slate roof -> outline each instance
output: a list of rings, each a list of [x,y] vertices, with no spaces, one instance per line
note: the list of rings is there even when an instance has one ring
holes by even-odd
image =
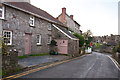
[[[55,23],[65,27],[65,25],[55,18],[46,12],[47,11],[41,10],[41,9],[34,6],[29,3],[25,2],[4,2],[6,3],[2,3],[6,5],[20,10],[31,14],[35,16],[35,14],[38,18],[38,16],[41,17],[41,18],[53,23]]]
[[[78,40],[79,39],[72,34],[73,33],[68,32],[68,30],[65,30],[67,29],[58,25],[54,25],[57,27],[69,36],[74,39]]]

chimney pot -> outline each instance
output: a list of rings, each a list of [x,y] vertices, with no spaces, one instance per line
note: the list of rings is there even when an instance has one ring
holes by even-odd
[[[73,19],[73,15],[70,15],[70,18]]]

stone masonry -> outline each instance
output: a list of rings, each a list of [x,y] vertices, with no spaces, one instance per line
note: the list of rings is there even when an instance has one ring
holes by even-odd
[[[5,7],[6,12],[5,16],[5,20],[3,20],[3,24],[2,25],[4,30],[8,30],[12,31],[13,35],[12,45],[13,45],[16,50],[17,48],[18,54],[19,56],[24,55],[25,51],[25,35],[26,33],[30,33],[31,35],[31,53],[34,54],[39,54],[48,53],[49,51],[49,45],[47,43],[48,35],[51,35],[51,31],[49,29],[48,31],[49,22],[46,21],[39,18],[35,17],[35,27],[30,27],[29,24],[30,14],[26,13],[23,12],[13,8],[6,6]],[[36,42],[36,35],[38,35],[39,33],[42,37],[42,44],[38,46]]]

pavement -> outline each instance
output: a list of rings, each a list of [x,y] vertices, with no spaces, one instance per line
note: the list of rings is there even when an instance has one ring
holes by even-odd
[[[52,62],[61,60],[66,59],[70,58],[69,57],[64,55],[46,55],[44,56],[33,56],[26,58],[20,59],[18,60],[18,64],[23,68],[32,67],[33,66],[40,65],[40,64]]]
[[[110,55],[103,54],[96,52],[91,53],[93,54],[86,55],[80,58],[73,60],[62,63],[54,66],[41,69],[39,68],[36,70],[32,71],[32,73],[28,74],[30,73],[22,73],[22,75],[16,75],[21,77],[18,78],[22,79],[23,77],[23,79],[27,78],[31,79],[30,78],[40,79],[38,78],[111,78],[109,79],[116,78],[112,80],[115,80],[120,77],[120,72],[111,59],[108,56]]]

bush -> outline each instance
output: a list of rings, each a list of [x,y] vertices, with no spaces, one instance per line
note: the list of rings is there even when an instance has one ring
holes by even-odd
[[[85,41],[85,40],[83,36],[77,33],[74,33],[74,37],[75,35],[79,40],[79,47],[82,47],[84,45]]]
[[[58,55],[58,53],[56,51],[52,50],[48,53],[51,55]]]
[[[120,52],[120,41],[119,44],[114,47],[113,49],[113,53]]]
[[[57,46],[57,42],[55,40],[51,40],[51,44],[49,45]]]

